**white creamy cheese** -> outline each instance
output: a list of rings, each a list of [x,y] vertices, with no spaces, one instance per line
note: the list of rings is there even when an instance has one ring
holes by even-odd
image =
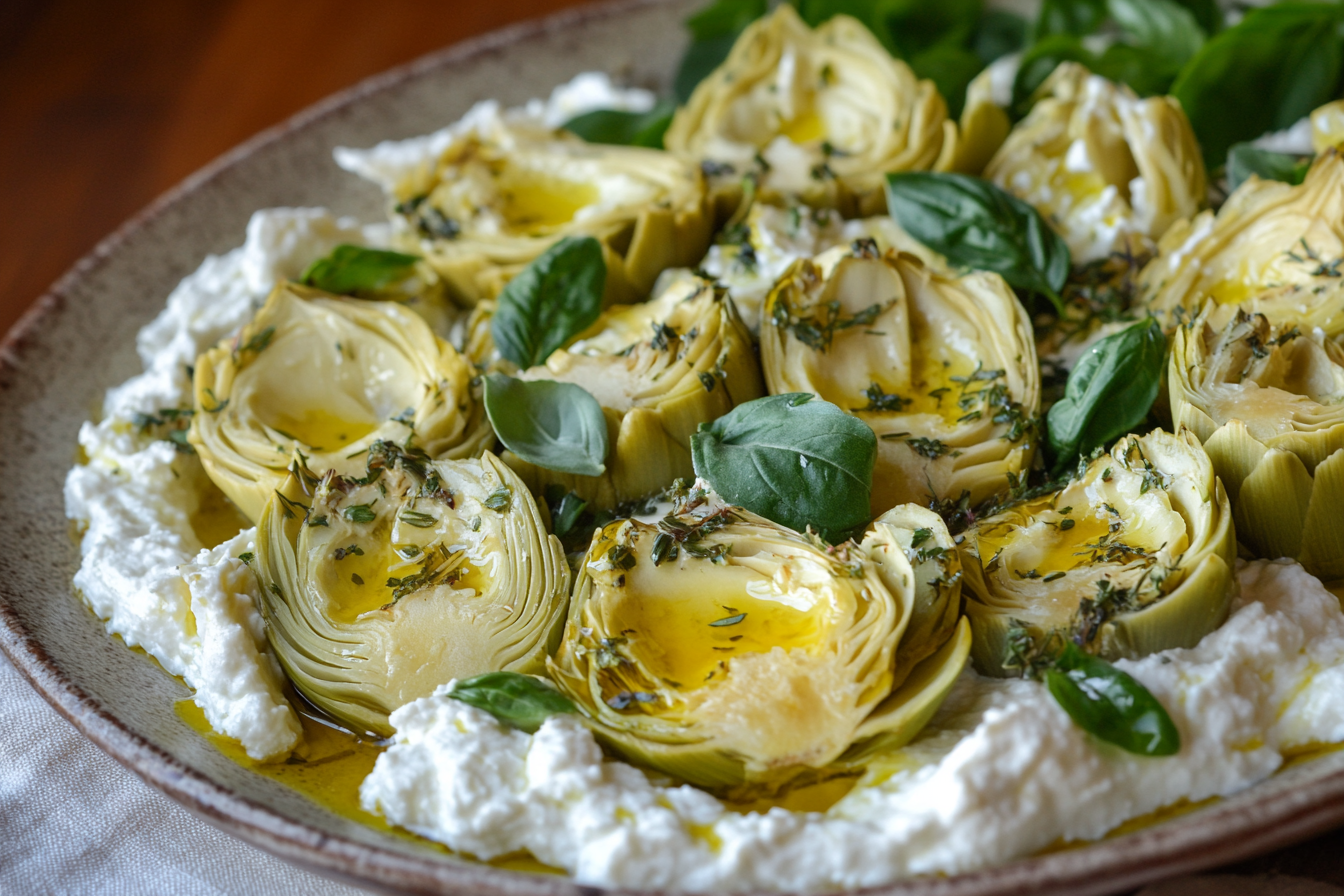
[[[605,759],[593,738],[575,717],[553,717],[533,736],[502,727],[491,716],[446,696],[447,687],[392,714],[397,736],[361,788],[362,804],[403,827],[484,859],[526,848],[542,861],[565,869],[584,883],[674,890],[837,889],[878,885],[911,874],[967,871],[1033,853],[1057,841],[1096,839],[1127,820],[1183,800],[1195,801],[1236,792],[1273,774],[1290,748],[1344,740],[1344,615],[1336,598],[1296,563],[1257,561],[1240,568],[1241,599],[1228,622],[1196,646],[1119,664],[1163,702],[1182,734],[1182,752],[1171,758],[1137,757],[1096,741],[1074,725],[1039,683],[984,679],[967,670],[929,728],[826,813],[736,814],[694,788],[660,786],[632,767]]]
[[[73,584],[112,633],[143,649],[196,690],[195,698],[216,730],[238,739],[254,759],[286,754],[299,740],[299,723],[280,690],[283,676],[265,647],[261,620],[255,606],[253,574],[233,558],[246,550],[252,529],[212,551],[205,551],[190,521],[211,486],[197,458],[143,430],[136,415],[161,416],[162,410],[191,407],[189,367],[201,352],[242,327],[278,280],[298,277],[306,266],[341,243],[383,244],[386,227],[367,228],[319,209],[277,209],[257,212],[248,224],[245,245],[222,256],[210,256],[170,294],[164,311],[141,331],[136,343],[146,371],[107,393],[102,421],[84,423],[78,438],[89,462],[70,470],[65,487],[67,515],[82,528],[81,563]]]

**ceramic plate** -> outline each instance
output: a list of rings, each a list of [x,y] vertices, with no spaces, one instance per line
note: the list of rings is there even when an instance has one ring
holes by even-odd
[[[159,312],[171,288],[207,255],[240,245],[250,212],[268,206],[323,205],[373,221],[381,215],[381,198],[373,187],[335,168],[331,148],[423,134],[459,117],[473,102],[493,96],[510,105],[540,95],[582,70],[604,69],[631,83],[658,84],[674,69],[680,50],[681,21],[698,0],[628,0],[502,31],[364,82],[245,144],[195,175],[105,241],[61,280],[13,330],[0,349],[0,429],[7,443],[0,455],[0,558],[0,647],[54,706],[92,740],[152,785],[221,828],[284,858],[328,874],[387,889],[429,893],[574,894],[595,892],[563,878],[509,871],[456,859],[423,843],[386,834],[329,812],[227,759],[179,718],[173,704],[190,693],[151,661],[106,634],[103,626],[70,590],[78,556],[63,509],[62,487],[81,425],[107,389],[141,370],[134,349],[135,332]],[[1287,844],[1344,821],[1344,752],[1294,767],[1243,794],[1136,833],[963,876],[908,881],[870,892],[888,894],[1110,893],[1173,874],[1222,864]]]

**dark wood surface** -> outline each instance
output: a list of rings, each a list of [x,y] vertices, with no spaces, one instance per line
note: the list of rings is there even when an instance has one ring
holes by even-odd
[[[128,217],[196,169],[243,140],[329,94],[363,78],[436,49],[515,22],[583,4],[586,0],[438,0],[101,0],[0,0],[0,333],[6,330],[65,270]],[[1224,871],[1257,875],[1297,875],[1344,885],[1344,833],[1338,832]]]

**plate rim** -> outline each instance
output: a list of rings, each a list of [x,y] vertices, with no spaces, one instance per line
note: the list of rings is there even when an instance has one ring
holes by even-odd
[[[273,855],[314,872],[360,886],[390,892],[535,896],[591,896],[598,893],[658,894],[664,891],[609,889],[579,883],[568,877],[522,873],[483,864],[398,852],[317,830],[257,803],[185,765],[149,739],[135,733],[110,710],[67,676],[10,606],[0,584],[0,649],[31,686],[78,731],[144,782],[219,829]],[[1281,789],[1250,805],[1213,804],[1176,819],[1120,837],[951,876],[912,878],[856,891],[873,896],[999,896],[1029,892],[1103,896],[1173,876],[1243,860],[1308,838],[1344,822],[1344,767],[1297,786]],[[24,376],[26,344],[64,308],[75,286],[110,259],[135,233],[259,150],[339,113],[347,107],[431,72],[449,68],[553,32],[575,29],[589,21],[616,17],[670,0],[613,0],[569,9],[467,39],[369,77],[328,96],[224,152],[154,199],[79,259],[19,317],[0,342],[0,391],[9,392],[9,381]]]

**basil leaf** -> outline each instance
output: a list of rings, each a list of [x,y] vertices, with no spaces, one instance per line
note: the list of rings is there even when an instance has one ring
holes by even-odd
[[[1232,144],[1252,139],[1269,131],[1285,129],[1336,95],[1344,65],[1344,47],[1341,43],[1344,9],[1337,3],[1288,2],[1248,11],[1241,22],[1210,39],[1185,65],[1172,88],[1189,119],[1211,169],[1222,163]]]
[[[1070,641],[1056,660],[1054,668],[1044,673],[1044,681],[1053,697],[1079,727],[1099,738],[1132,753],[1151,756],[1170,756],[1180,751],[1180,734],[1164,707],[1145,687],[1132,677],[1104,660],[1088,655]]]
[[[634,112],[614,110],[597,110],[578,116],[566,123],[563,127],[588,142],[615,145],[636,146],[663,149],[663,138],[676,110],[676,104],[663,102],[646,112]]]
[[[876,455],[876,437],[866,424],[830,403],[814,398],[810,393],[791,393],[760,398],[740,405],[711,423],[702,423],[691,441],[693,468],[724,500],[801,532],[810,524],[828,539],[840,538],[868,522],[873,467]]]
[[[1025,46],[1029,24],[1020,16],[1000,10],[988,10],[982,16],[972,39],[972,48],[986,65],[1008,54],[1021,51]]]
[[[1226,168],[1229,192],[1236,189],[1253,174],[1263,179],[1276,180],[1295,185],[1302,183],[1311,163],[1311,159],[1258,148],[1248,143],[1240,143],[1232,146],[1228,153]]]
[[[1057,34],[1068,34],[1080,36],[1092,34],[1105,22],[1107,0],[1043,0],[1032,33],[1034,40]]]
[[[1129,44],[1144,51],[1149,59],[1174,77],[1184,63],[1199,51],[1204,41],[1204,35],[1192,12],[1173,0],[1108,0],[1108,9],[1111,17],[1124,33]]]
[[[691,31],[693,39],[683,57],[674,80],[674,93],[680,104],[688,101],[696,86],[725,60],[737,38],[750,23],[768,12],[768,0],[717,0],[686,20],[686,26]]]
[[[1073,465],[1077,458],[1131,430],[1145,419],[1159,390],[1164,365],[1166,342],[1162,329],[1155,319],[1148,318],[1100,340],[1085,353],[1070,373],[1066,383],[1064,398],[1051,407],[1047,415],[1048,439],[1055,459],[1054,468],[1057,473]]]
[[[404,280],[412,274],[414,264],[419,260],[418,256],[385,250],[370,249],[348,244],[337,245],[329,255],[314,262],[302,273],[302,283],[336,294],[351,295],[374,292]]]
[[[913,237],[944,256],[954,265],[999,273],[1010,285],[1047,296],[1061,313],[1064,308],[1059,293],[1069,273],[1070,255],[1066,244],[1033,207],[984,180],[963,175],[910,172],[887,175],[888,207],[893,218]]]
[[[501,722],[528,733],[535,733],[546,719],[556,714],[577,712],[576,707],[551,684],[540,678],[514,672],[500,671],[487,673],[456,682],[448,693],[448,696],[489,713]]]
[[[964,106],[967,88],[972,79],[985,67],[980,57],[972,51],[953,44],[941,44],[919,53],[908,61],[917,77],[931,79],[947,103],[949,116],[954,119],[959,117]]]
[[[1079,38],[1073,35],[1060,33],[1047,36],[1037,41],[1024,53],[1013,82],[1011,111],[1014,119],[1024,118],[1033,104],[1036,91],[1061,62],[1068,61],[1080,62],[1091,69],[1096,67],[1097,55],[1086,49]]]
[[[493,339],[502,356],[524,369],[543,363],[550,354],[596,321],[601,311],[606,278],[606,270],[600,243],[592,237],[566,237],[547,250],[510,281],[501,293],[491,323]]]
[[[578,385],[547,380],[525,381],[498,372],[485,376],[484,401],[486,412],[497,435],[506,448],[524,460],[544,468],[577,475],[596,476],[605,472],[604,461],[608,451],[607,421],[600,405],[592,395]]]
[[[587,502],[572,491],[568,491],[551,503],[552,531],[556,536],[562,538],[573,530],[583,512],[587,507]]]

